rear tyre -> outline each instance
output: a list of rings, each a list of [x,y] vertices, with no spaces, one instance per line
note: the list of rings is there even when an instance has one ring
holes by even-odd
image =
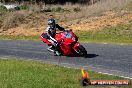
[[[78,51],[80,56],[88,57],[87,56],[87,52],[85,48],[81,45],[79,46],[78,47]]]

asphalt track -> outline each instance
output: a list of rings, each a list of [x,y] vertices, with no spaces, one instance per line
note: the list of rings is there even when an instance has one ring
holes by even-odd
[[[87,58],[79,57],[74,57],[58,56],[54,56],[54,54],[50,52],[47,51],[46,48],[47,47],[43,42],[39,41],[29,41],[11,40],[0,40],[0,56],[11,56],[20,57],[25,59],[29,59],[40,60],[48,62],[55,64],[61,65],[69,67],[80,68],[83,66],[84,68],[91,69],[95,71],[100,72],[112,74],[116,75],[121,76],[132,78],[132,45],[126,45],[110,44],[106,44],[88,43],[81,43],[86,49],[88,53]]]

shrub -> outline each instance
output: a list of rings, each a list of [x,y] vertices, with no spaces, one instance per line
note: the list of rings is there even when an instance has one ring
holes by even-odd
[[[52,7],[48,7],[41,11],[42,12],[59,12],[59,13],[67,11],[68,12],[70,12],[70,10],[66,9],[61,8],[63,7],[54,7],[50,8]]]
[[[78,7],[76,7],[72,10],[75,12],[78,12],[82,10]]]
[[[15,7],[15,10],[20,10],[20,7],[16,6],[18,7]]]
[[[52,11],[57,12],[64,12],[64,9],[60,7],[56,7],[58,8],[53,8]]]
[[[20,8],[18,9],[23,10],[29,10],[29,6],[25,5],[22,5],[18,7]]]
[[[46,8],[40,12],[51,12],[52,11],[50,7],[49,7],[47,8]]]
[[[0,12],[6,12],[7,10],[8,9],[4,6],[0,6]]]

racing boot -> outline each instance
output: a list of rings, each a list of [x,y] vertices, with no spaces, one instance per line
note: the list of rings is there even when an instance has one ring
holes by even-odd
[[[62,54],[58,51],[55,51],[55,56],[60,56]]]
[[[55,47],[55,52],[54,52],[56,56],[60,56],[61,54],[59,51],[59,44],[57,43]]]
[[[52,52],[55,52],[54,48],[55,47],[51,45],[46,49]]]

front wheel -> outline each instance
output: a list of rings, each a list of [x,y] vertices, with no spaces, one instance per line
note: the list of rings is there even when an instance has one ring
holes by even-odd
[[[87,56],[87,52],[85,48],[81,45],[79,46],[78,47],[78,52],[80,56],[88,57]]]

